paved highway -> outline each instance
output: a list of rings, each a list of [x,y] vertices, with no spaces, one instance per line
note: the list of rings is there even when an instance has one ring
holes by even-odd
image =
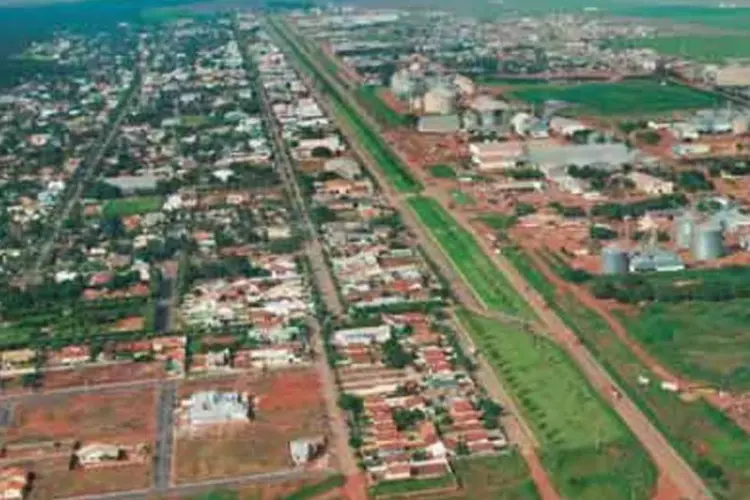
[[[157,425],[156,450],[153,457],[154,467],[154,487],[159,491],[164,491],[170,488],[174,437],[174,412],[176,404],[177,394],[177,381],[167,381],[161,388],[157,405]]]
[[[513,286],[529,303],[550,332],[551,337],[565,347],[594,386],[607,397],[610,387],[616,386],[607,372],[584,346],[577,342],[577,338],[531,289],[521,275],[501,257],[497,257],[487,243],[464,218],[457,217],[458,222],[475,237],[487,253],[506,275]],[[613,407],[643,445],[661,471],[669,475],[685,497],[696,500],[712,497],[702,480],[671,446],[666,439],[630,399],[624,396]],[[349,139],[355,150],[375,177],[396,208],[402,213],[405,223],[411,227],[418,236],[425,234],[420,222],[416,221],[403,195],[393,191],[378,164],[368,152],[357,146],[357,141],[352,139],[353,133],[339,120],[343,132]],[[364,119],[373,130],[381,130],[371,117],[337,81],[329,76],[304,46],[297,44],[297,49],[304,53],[308,61],[315,66],[318,77],[323,77],[342,99]],[[426,250],[432,255],[442,253],[429,236],[421,239]],[[447,196],[433,192],[428,193],[438,198],[444,207],[449,201]],[[474,310],[477,300],[475,296],[465,304]],[[457,293],[462,303],[466,293]],[[319,95],[320,100],[327,102],[325,95]],[[297,43],[289,38],[288,43]]]

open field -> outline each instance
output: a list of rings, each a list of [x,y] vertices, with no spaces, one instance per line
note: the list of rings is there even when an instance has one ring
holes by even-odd
[[[304,500],[317,498],[326,493],[330,495],[343,483],[344,477],[340,475],[326,476],[322,474],[320,478],[310,478],[301,480],[264,484],[249,484],[245,486],[229,489],[220,489],[202,494],[189,497],[189,500]],[[325,497],[333,499],[337,497]]]
[[[632,5],[622,4],[618,6],[608,6],[604,13],[621,16],[634,17],[639,17],[657,21],[663,20],[671,24],[691,24],[732,31],[750,31],[750,8],[745,7],[737,8],[728,8],[720,7],[717,3],[713,5],[704,5],[687,3],[672,5],[645,2],[641,5]]]
[[[513,315],[529,318],[533,317],[533,313],[523,299],[518,295],[502,273],[487,256],[469,232],[459,226],[453,218],[436,200],[425,197],[413,197],[408,201],[422,223],[429,229],[445,253],[473,290],[488,307]]]
[[[542,103],[548,100],[564,101],[577,106],[579,111],[585,114],[605,116],[630,115],[656,115],[678,111],[713,107],[722,99],[712,94],[676,84],[662,84],[653,80],[626,80],[618,83],[587,83],[575,85],[537,85],[513,87],[509,95],[514,98],[533,103]]]
[[[438,164],[429,167],[429,170],[432,177],[439,178],[449,179],[456,178],[456,172],[451,166],[443,164]]]
[[[381,87],[369,85],[365,85],[357,89],[356,95],[362,104],[367,108],[374,118],[384,125],[393,127],[400,126],[408,126],[410,122],[410,118],[402,114],[390,107],[387,103],[383,101],[379,95]]]
[[[142,197],[133,197],[116,199],[107,201],[102,208],[102,217],[122,217],[141,214],[160,210],[164,200],[158,196],[144,196]]]
[[[493,320],[463,312],[459,316],[471,333],[479,349],[500,376],[521,408],[542,445],[542,460],[559,492],[570,498],[595,500],[603,498],[612,499],[649,498],[656,483],[656,470],[645,452],[610,408],[605,404],[562,350],[545,338],[515,330]]]
[[[98,366],[73,368],[71,369],[50,371],[46,372],[42,380],[42,388],[47,389],[57,389],[88,385],[107,384],[152,379],[161,379],[166,377],[166,367],[164,362],[157,361],[155,362],[135,362],[117,363]]]
[[[428,495],[432,493],[437,494],[437,491],[445,490],[449,491],[458,487],[454,475],[448,474],[446,475],[432,478],[416,479],[409,479],[389,481],[383,481],[372,486],[369,490],[369,496],[372,498],[406,498],[421,494]],[[439,496],[443,496],[441,492]]]
[[[150,464],[146,465],[142,464],[126,465],[118,467],[68,471],[68,459],[51,461],[47,460],[37,462],[31,467],[35,473],[35,479],[28,500],[45,500],[91,494],[99,494],[111,492],[146,488],[150,486],[152,480]]]
[[[12,424],[0,432],[5,444],[28,443],[73,439],[85,443],[95,441],[112,441],[125,444],[148,443],[154,440],[155,426],[156,397],[154,388],[143,389],[119,389],[73,395],[52,395],[42,398],[20,403],[15,406]]]
[[[580,303],[569,293],[556,294],[555,288],[523,252],[516,251],[504,253],[514,265],[577,335],[607,369],[620,385],[666,437],[672,445],[701,476],[717,498],[745,500],[750,489],[750,441],[747,434],[718,410],[701,400],[690,403],[682,400],[675,394],[662,391],[653,384],[647,387],[637,385],[638,376],[652,376],[649,371],[609,327],[603,318]]]
[[[455,202],[459,205],[463,206],[474,205],[476,204],[476,202],[472,195],[465,192],[459,189],[455,189],[451,191],[451,196]]]
[[[750,58],[750,46],[747,42],[747,36],[737,35],[722,35],[692,34],[690,35],[667,36],[661,37],[636,39],[623,41],[622,46],[636,48],[651,48],[663,54],[685,57],[702,62],[720,62],[728,58]]]
[[[449,493],[441,496],[449,500],[468,500],[481,499],[508,500],[536,500],[540,498],[535,485],[530,476],[528,469],[524,460],[515,449],[507,454],[493,457],[456,460],[452,464],[461,489],[455,494]]]
[[[325,414],[320,382],[315,371],[305,369],[274,372],[262,376],[244,375],[225,379],[185,382],[179,389],[179,399],[185,398],[194,392],[202,390],[245,391],[257,397],[255,419],[224,426],[216,426],[194,434],[178,430],[176,436],[175,469],[176,481],[180,483],[271,471],[293,466],[289,456],[288,445],[290,440],[326,434]]]
[[[728,390],[750,390],[750,328],[750,299],[738,299],[724,302],[703,302],[695,301],[676,304],[654,303],[646,306],[635,316],[622,314],[621,318],[630,333],[667,366],[692,380],[706,381]]]
[[[289,44],[301,65],[324,86],[326,93],[331,99],[332,104],[338,117],[351,129],[360,144],[376,161],[395,189],[400,192],[419,192],[422,188],[421,183],[411,175],[408,169],[386,144],[378,132],[372,130],[362,117],[355,111],[329,82],[325,75],[321,73],[310,58],[300,49],[301,43],[299,39],[289,31],[282,22],[274,22],[277,31]],[[317,51],[319,65],[325,69],[327,58],[321,52]],[[329,72],[327,76],[335,81],[336,75]]]

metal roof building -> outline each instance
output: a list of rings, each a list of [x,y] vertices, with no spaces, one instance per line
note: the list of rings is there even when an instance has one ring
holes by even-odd
[[[637,156],[635,152],[630,150],[623,144],[594,144],[554,146],[533,144],[529,144],[528,161],[541,169],[546,170],[557,167],[574,165],[581,166],[600,166],[604,168],[617,168],[635,161]]]

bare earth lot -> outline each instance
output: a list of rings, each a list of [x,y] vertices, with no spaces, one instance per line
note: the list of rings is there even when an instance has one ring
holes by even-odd
[[[289,441],[297,438],[325,434],[326,426],[324,405],[319,378],[314,370],[305,369],[270,373],[265,375],[243,375],[227,379],[185,382],[179,389],[179,398],[186,398],[193,392],[201,390],[245,391],[258,397],[255,420],[251,421],[213,428],[196,435],[177,433],[175,441],[174,476],[176,482],[181,483],[239,475],[272,471],[293,466],[287,450]]]

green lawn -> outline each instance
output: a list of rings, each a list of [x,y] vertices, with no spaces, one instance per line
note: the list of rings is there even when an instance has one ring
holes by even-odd
[[[566,354],[549,340],[523,332],[495,321],[463,311],[459,315],[485,359],[490,363],[522,410],[540,442],[543,461],[557,488],[565,497],[583,500],[649,498],[656,481],[656,471],[645,452],[610,408],[602,400]]]
[[[517,217],[514,215],[508,215],[496,213],[488,213],[480,216],[479,219],[493,229],[498,230],[505,230],[515,225],[517,221]]]
[[[443,164],[437,164],[429,167],[430,173],[433,177],[438,178],[444,178],[449,179],[456,178],[456,172],[451,166]]]
[[[701,380],[732,390],[750,390],[750,299],[738,299],[724,302],[706,302],[694,301],[675,304],[655,303],[645,306],[637,316],[621,315],[623,321],[633,336],[668,366],[694,380]]]
[[[677,111],[712,107],[721,102],[721,98],[711,94],[680,85],[669,83],[663,85],[655,80],[627,80],[616,83],[585,83],[574,85],[546,85],[518,86],[509,93],[513,97],[527,102],[540,103],[549,100],[558,100],[577,105],[582,113],[605,116],[630,115],[654,115]]]
[[[420,196],[410,198],[409,203],[423,224],[428,228],[439,244],[443,251],[458,270],[465,280],[487,307],[513,315],[532,319],[533,313],[524,300],[518,295],[502,273],[485,253],[469,232],[459,226],[450,214],[434,199]]]
[[[461,459],[454,461],[452,465],[461,487],[457,493],[448,493],[442,496],[447,500],[469,500],[482,499],[505,500],[538,500],[540,496],[534,483],[530,476],[529,471],[523,458],[516,450],[511,450],[508,454],[490,457]]]
[[[652,380],[658,381],[608,326],[600,316],[581,304],[569,294],[557,296],[548,282],[523,253],[517,252],[511,260],[532,286],[545,296],[553,309],[576,333],[620,385],[668,439],[672,445],[702,477],[716,498],[746,500],[750,484],[750,436],[730,421],[724,414],[702,401],[687,403],[674,394],[662,391],[654,383],[647,387],[638,386],[637,380],[639,376],[649,376]]]
[[[163,198],[158,196],[144,196],[140,197],[134,197],[115,199],[107,201],[102,208],[102,217],[113,217],[117,216],[121,217],[159,211],[163,204]]]
[[[367,85],[359,88],[356,93],[358,99],[369,111],[373,116],[377,120],[383,125],[394,127],[411,125],[411,118],[398,112],[385,103],[378,94],[382,88],[379,86]]]
[[[750,31],[750,8],[723,8],[716,5],[701,5],[697,2],[693,4],[686,2],[681,4],[669,5],[645,2],[641,5],[635,5],[624,3],[618,6],[614,6],[606,13],[631,17],[640,17],[658,20],[665,20],[671,24],[692,24],[733,31]]]
[[[455,189],[451,191],[451,195],[453,199],[458,205],[465,206],[475,205],[475,199],[469,194],[459,189]]]
[[[413,496],[416,492],[434,490],[453,487],[456,483],[456,478],[452,475],[447,475],[434,478],[418,479],[410,479],[389,481],[385,481],[378,483],[369,489],[370,496],[376,498],[381,497],[388,497],[401,495],[408,496]]]
[[[641,48],[651,48],[662,54],[682,56],[695,60],[705,62],[720,62],[728,58],[750,58],[750,47],[747,36],[735,35],[714,35],[692,34],[687,35],[637,39],[624,41],[622,45],[626,47]]]
[[[334,109],[339,118],[348,125],[357,140],[364,149],[370,153],[396,190],[400,192],[419,192],[422,188],[421,183],[413,177],[409,170],[393,152],[381,137],[379,133],[371,129],[359,114],[353,109],[330,83],[326,76],[332,80],[336,80],[336,75],[328,71],[327,75],[321,74],[310,58],[302,49],[302,45],[299,39],[281,22],[272,21],[271,25],[276,28],[276,32],[286,41],[300,63],[301,67],[317,78],[325,89],[326,93],[331,99]],[[324,67],[327,60],[319,51],[316,52],[319,64]]]

